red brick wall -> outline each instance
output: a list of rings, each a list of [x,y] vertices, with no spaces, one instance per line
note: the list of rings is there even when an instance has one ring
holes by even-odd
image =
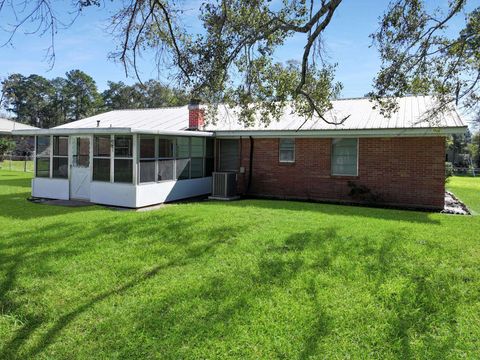
[[[344,177],[332,176],[330,171],[331,139],[317,138],[296,138],[295,164],[279,164],[278,139],[254,138],[254,150],[252,180],[248,194],[262,196],[331,201],[363,202],[362,198],[353,199],[349,194],[350,190],[348,182],[353,181],[370,189],[381,203],[432,208],[443,208],[444,200],[444,177],[445,141],[444,137],[397,137],[393,138],[359,138],[359,160],[358,177]],[[247,194],[250,147],[250,140],[244,137],[241,141],[241,166],[245,168],[245,173],[239,175],[239,193]]]

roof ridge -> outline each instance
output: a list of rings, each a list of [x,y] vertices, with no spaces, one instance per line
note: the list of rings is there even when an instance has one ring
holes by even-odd
[[[104,113],[122,111],[143,111],[154,110],[173,109],[177,109],[182,108],[188,106],[186,105],[182,105],[180,106],[170,106],[164,107],[146,108],[142,108],[124,109],[119,109],[111,110]]]

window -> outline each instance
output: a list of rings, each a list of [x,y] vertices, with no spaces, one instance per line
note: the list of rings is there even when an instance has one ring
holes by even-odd
[[[73,166],[78,167],[82,167],[86,168],[90,166],[90,138],[86,137],[77,137],[75,145],[73,148],[73,152],[72,156],[73,162]]]
[[[114,182],[121,183],[132,183],[133,179],[133,155],[132,151],[133,147],[133,138],[130,134],[126,136],[115,136],[114,147]]]
[[[64,136],[53,136],[53,165],[52,178],[68,178],[68,137]]]
[[[190,137],[176,137],[176,178],[180,180],[185,179],[190,179]]]
[[[289,138],[283,138],[279,139],[279,162],[284,162],[291,163],[295,162],[295,139]]]
[[[140,183],[155,182],[200,178],[206,176],[210,176],[213,169],[213,139],[206,139],[203,137],[157,137],[149,135],[139,136],[139,153],[140,165],[138,177]]]
[[[191,178],[200,178],[204,176],[204,168],[205,146],[205,139],[201,137],[191,137],[191,162],[190,164]]]
[[[214,139],[210,138],[206,138],[205,141],[206,142],[205,147],[205,175],[206,177],[211,176],[214,169]]]
[[[37,136],[36,151],[36,177],[50,177],[50,153],[51,151],[50,136]]]
[[[123,158],[127,158],[132,157],[132,147],[133,139],[131,135],[127,135],[129,136],[115,136],[115,150],[114,152],[115,158],[119,157]]]
[[[156,175],[155,144],[155,137],[140,136],[140,170],[139,178],[140,183],[155,182]]]
[[[346,139],[333,139],[332,144],[331,169],[332,175],[356,176],[358,171],[357,167],[358,151],[357,153],[358,143],[358,139],[344,138]]]
[[[103,135],[94,137],[93,162],[93,181],[99,181],[110,182],[110,169],[111,163],[110,159],[111,155],[111,140],[110,135]]]
[[[239,165],[239,141],[236,139],[220,139],[219,142],[219,171],[238,171]]]

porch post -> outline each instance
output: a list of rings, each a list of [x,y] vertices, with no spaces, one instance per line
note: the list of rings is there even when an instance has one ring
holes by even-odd
[[[133,134],[132,141],[132,150],[133,164],[132,168],[133,176],[133,184],[136,185],[138,184],[137,173],[138,165],[139,161],[138,156],[139,153],[137,144],[138,144],[137,140],[138,136],[137,134]]]

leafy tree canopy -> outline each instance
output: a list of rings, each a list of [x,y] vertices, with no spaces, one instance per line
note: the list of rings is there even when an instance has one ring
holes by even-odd
[[[181,87],[213,104],[224,103],[240,106],[241,117],[246,125],[252,124],[255,112],[261,114],[261,120],[267,122],[279,117],[288,101],[297,113],[309,116],[315,113],[322,118],[324,113],[331,108],[331,100],[339,95],[342,85],[335,81],[333,64],[326,63],[322,54],[322,34],[331,22],[343,0],[285,0],[278,2],[267,0],[220,0],[199,2],[201,30],[196,32],[182,20],[186,4],[180,0],[131,0],[124,3],[112,18],[112,31],[119,49],[110,56],[124,64],[127,73],[133,72],[138,76],[137,59],[146,52],[154,52],[159,71],[166,70]],[[478,82],[480,78],[479,53],[479,8],[473,0],[452,0],[442,7],[432,8],[432,3],[420,0],[392,0],[380,20],[379,29],[372,37],[382,62],[382,67],[374,80],[373,91],[369,94],[388,116],[396,108],[394,97],[410,94],[434,94],[439,100],[436,110],[440,111],[452,101],[459,103],[478,114]],[[10,30],[12,40],[15,32],[29,20],[39,26],[40,31],[50,31],[53,37],[60,23],[54,10],[55,2],[48,0],[35,0],[22,9],[16,0],[0,0],[0,11],[14,8],[25,15]],[[283,64],[274,61],[274,53],[287,39],[299,34],[304,36],[303,51],[296,61]],[[73,9],[79,12],[89,7],[102,5],[107,9],[110,2],[98,0],[72,2]],[[452,20],[463,16],[464,21],[459,31],[447,31]],[[53,42],[50,54],[54,56]],[[336,119],[337,124],[346,119]]]
[[[66,73],[66,78],[60,77],[49,80],[38,75],[33,74],[27,77],[20,74],[12,74],[1,82],[2,88],[1,104],[9,112],[16,116],[15,120],[35,126],[45,128],[52,127],[93,115],[105,111],[136,108],[153,108],[186,105],[189,98],[186,93],[179,90],[170,88],[155,80],[150,80],[142,84],[138,83],[131,85],[127,85],[121,82],[108,82],[108,88],[100,95],[94,81],[89,75],[79,70],[73,70]]]

